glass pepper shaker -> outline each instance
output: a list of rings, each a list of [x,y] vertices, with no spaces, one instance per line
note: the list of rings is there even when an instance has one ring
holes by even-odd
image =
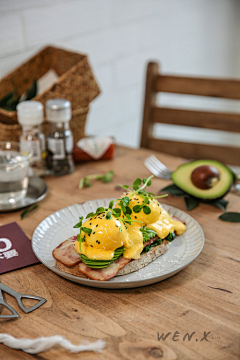
[[[72,157],[73,145],[73,136],[69,126],[69,122],[71,119],[71,104],[68,100],[64,99],[52,99],[45,102],[46,113],[46,117],[49,123],[48,131],[47,146],[47,166],[48,168],[54,176],[59,176],[68,174],[74,172],[74,165]]]
[[[18,121],[22,127],[22,133],[20,137],[20,150],[23,152],[30,150],[33,154],[30,162],[30,165],[34,175],[39,176],[45,175],[47,171],[45,157],[46,159],[46,152],[45,137],[42,131],[43,113],[43,106],[41,102],[35,101],[22,101],[17,106],[17,111]]]

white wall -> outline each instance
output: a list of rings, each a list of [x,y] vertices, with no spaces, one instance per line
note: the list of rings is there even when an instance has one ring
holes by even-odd
[[[102,91],[101,95],[92,103],[87,125],[87,134],[105,134],[114,135],[119,143],[135,147],[139,145],[142,115],[145,67],[148,60],[160,60],[162,72],[203,76],[240,77],[240,5],[238,0],[94,0],[20,0],[0,0],[0,76],[4,75],[47,44],[52,44],[88,54],[92,66]],[[163,97],[162,102],[171,103],[179,100]],[[190,99],[187,103],[192,104]]]

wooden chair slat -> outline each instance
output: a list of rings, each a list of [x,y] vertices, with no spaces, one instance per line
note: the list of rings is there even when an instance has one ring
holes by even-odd
[[[168,154],[180,156],[191,159],[214,159],[226,163],[234,165],[240,165],[240,148],[228,146],[221,146],[191,143],[187,143],[178,141],[161,140],[154,138],[153,127],[154,123],[160,123],[171,124],[211,129],[234,132],[240,132],[240,114],[233,113],[202,111],[160,107],[156,106],[156,96],[158,92],[168,92],[186,94],[198,95],[231,99],[240,99],[240,80],[203,78],[163,75],[159,73],[157,62],[149,62],[147,69],[146,85],[141,142],[141,146],[146,148],[163,152]]]
[[[149,143],[150,149],[162,152],[171,155],[176,156],[180,156],[185,158],[194,159],[211,159],[219,161],[225,163],[229,163],[233,165],[239,165],[240,153],[240,148],[235,147],[231,147],[216,145],[201,144],[181,142],[175,141],[158,139],[154,138],[150,138]]]
[[[176,76],[164,75],[158,74],[155,84],[155,92],[163,92],[185,94],[204,96],[213,97],[225,98],[230,99],[236,99],[240,100],[240,80],[224,79],[218,79],[190,77]]]
[[[240,132],[240,114],[230,113],[220,113],[200,111],[190,110],[177,109],[161,107],[153,107],[152,111],[152,115],[153,123],[160,123],[180,125],[203,128],[236,132]]]

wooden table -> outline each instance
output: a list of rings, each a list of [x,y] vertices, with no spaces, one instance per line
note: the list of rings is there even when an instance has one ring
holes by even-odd
[[[202,227],[206,237],[205,245],[200,255],[188,267],[169,279],[146,287],[124,290],[104,290],[82,286],[60,277],[41,264],[1,275],[2,282],[20,292],[39,295],[46,298],[47,302],[37,310],[29,314],[25,314],[17,307],[14,299],[6,295],[7,302],[18,310],[20,318],[14,321],[0,320],[0,333],[8,333],[16,337],[36,338],[42,336],[62,335],[75,344],[79,344],[84,339],[91,341],[101,338],[106,341],[106,347],[102,355],[91,352],[72,354],[59,346],[37,355],[32,355],[0,345],[0,359],[66,359],[135,359],[139,360],[148,359],[240,359],[240,303],[239,299],[240,287],[239,277],[240,271],[240,224],[222,222],[218,218],[222,211],[212,206],[202,204],[190,213]],[[37,209],[21,221],[21,211],[0,215],[0,225],[16,221],[30,239],[34,230],[43,219],[55,211],[75,203],[97,198],[111,197],[118,198],[122,191],[118,184],[131,184],[136,177],[148,177],[149,171],[143,166],[143,159],[152,152],[144,149],[135,150],[119,147],[114,160],[94,162],[78,165],[74,174],[59,178],[49,177],[45,179],[50,191]],[[114,170],[115,176],[110,184],[96,182],[89,188],[78,190],[79,179],[92,173],[104,173],[110,169]],[[154,153],[173,170],[181,163],[182,159]],[[187,212],[183,199],[170,196],[161,201]],[[226,198],[229,202],[228,210],[239,211],[240,196],[230,193]],[[155,193],[170,182],[154,178],[152,188]],[[183,335],[195,332],[190,341]],[[171,333],[165,340],[160,339],[161,334]]]

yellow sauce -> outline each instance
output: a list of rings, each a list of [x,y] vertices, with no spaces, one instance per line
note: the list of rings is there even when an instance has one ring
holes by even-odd
[[[111,260],[114,255],[114,251],[118,248],[124,246],[125,250],[122,257],[129,259],[138,259],[143,249],[143,236],[140,229],[145,226],[155,231],[160,238],[163,239],[170,233],[175,231],[178,236],[182,234],[186,231],[186,226],[180,222],[172,219],[166,210],[154,199],[147,205],[151,210],[150,214],[145,214],[142,208],[139,213],[132,212],[131,219],[141,221],[139,222],[134,222],[130,225],[126,223],[126,226],[122,225],[122,230],[120,233],[120,221],[113,216],[109,219],[106,219],[106,214],[99,214],[89,219],[84,223],[84,227],[92,229],[91,235],[89,235],[82,232],[83,241],[81,244],[81,252],[80,250],[78,241],[75,242],[75,248],[78,253],[86,255],[88,258],[98,260]],[[131,209],[136,205],[141,205],[145,199],[138,195],[134,195],[130,200],[129,206]],[[119,208],[118,204],[116,204],[115,208]]]

